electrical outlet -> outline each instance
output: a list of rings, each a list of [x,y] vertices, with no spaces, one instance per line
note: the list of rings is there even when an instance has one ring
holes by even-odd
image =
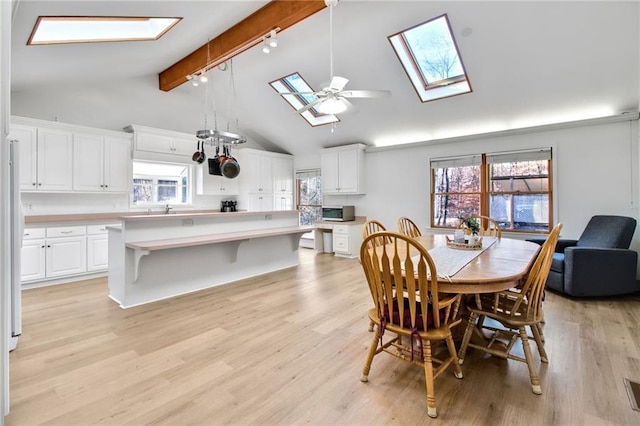
[[[192,219],[183,219],[182,222],[182,226],[185,227],[190,227],[194,225],[194,220]]]
[[[272,220],[272,216],[271,214],[267,214],[266,216],[265,214],[265,220]]]

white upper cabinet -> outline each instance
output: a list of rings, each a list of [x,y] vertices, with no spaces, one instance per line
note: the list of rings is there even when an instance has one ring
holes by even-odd
[[[346,146],[325,149],[321,156],[321,171],[324,194],[365,194],[365,177],[364,144],[355,144]]]
[[[238,182],[238,178],[230,179],[223,176],[213,175],[209,174],[208,169],[208,163],[206,160],[204,163],[197,166],[196,171],[196,193],[199,195],[237,195],[239,187]]]
[[[189,134],[136,125],[130,125],[125,130],[134,133],[135,146],[134,147],[134,158],[138,159],[175,161],[184,163],[191,162],[191,158],[193,154],[198,148],[198,141],[196,137]]]
[[[273,192],[275,195],[280,194],[293,194],[293,158],[286,158],[274,157],[272,161],[273,184],[274,182]]]
[[[122,192],[129,192],[131,183],[130,162],[130,139],[126,137],[114,137],[98,135],[75,133],[74,138],[74,170],[73,189],[77,191]]]
[[[242,156],[244,164],[241,164],[241,170],[243,180],[246,186],[247,193],[271,194],[273,190],[272,157],[258,152],[252,151],[250,153],[248,149],[242,152],[247,154]]]
[[[29,128],[22,126],[12,126],[11,137],[20,141],[20,189],[26,191],[68,191],[72,189],[72,183],[73,171],[72,167],[73,147],[72,132],[62,130]]]

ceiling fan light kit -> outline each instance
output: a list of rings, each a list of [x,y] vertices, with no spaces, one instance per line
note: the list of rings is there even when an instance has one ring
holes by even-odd
[[[353,90],[343,91],[349,79],[342,77],[333,74],[333,8],[337,5],[339,0],[325,0],[325,4],[329,9],[329,36],[330,58],[330,73],[331,79],[328,87],[324,87],[319,91],[310,93],[292,92],[280,93],[280,95],[296,95],[304,99],[304,95],[315,95],[316,99],[307,103],[296,111],[302,113],[314,108],[322,114],[337,114],[357,109],[346,98],[385,98],[391,96],[391,92],[387,90]]]

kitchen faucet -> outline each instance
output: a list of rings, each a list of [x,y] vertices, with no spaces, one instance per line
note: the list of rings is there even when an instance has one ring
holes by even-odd
[[[166,203],[164,213],[167,214],[169,214],[170,210],[172,210],[172,205],[171,207],[168,203],[167,205]]]

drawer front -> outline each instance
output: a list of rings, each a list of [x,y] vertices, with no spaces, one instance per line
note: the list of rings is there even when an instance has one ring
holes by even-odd
[[[334,225],[333,232],[337,234],[345,234],[345,235],[349,234],[349,226],[347,225]]]
[[[25,228],[23,234],[23,239],[25,240],[36,239],[40,239],[45,238],[46,234],[46,229],[44,228]]]
[[[62,237],[77,236],[86,235],[86,226],[69,226],[65,227],[51,227],[46,229],[46,235],[48,238],[55,237]]]
[[[118,224],[101,224],[99,225],[87,225],[86,228],[86,233],[89,235],[108,234],[108,230],[105,228],[108,226],[113,226]]]
[[[334,227],[335,226],[331,224],[317,223],[316,225],[315,223],[315,228],[320,229],[333,229]]]
[[[333,250],[339,252],[347,252],[348,250],[348,236],[342,235],[335,235],[334,233],[333,240]]]

